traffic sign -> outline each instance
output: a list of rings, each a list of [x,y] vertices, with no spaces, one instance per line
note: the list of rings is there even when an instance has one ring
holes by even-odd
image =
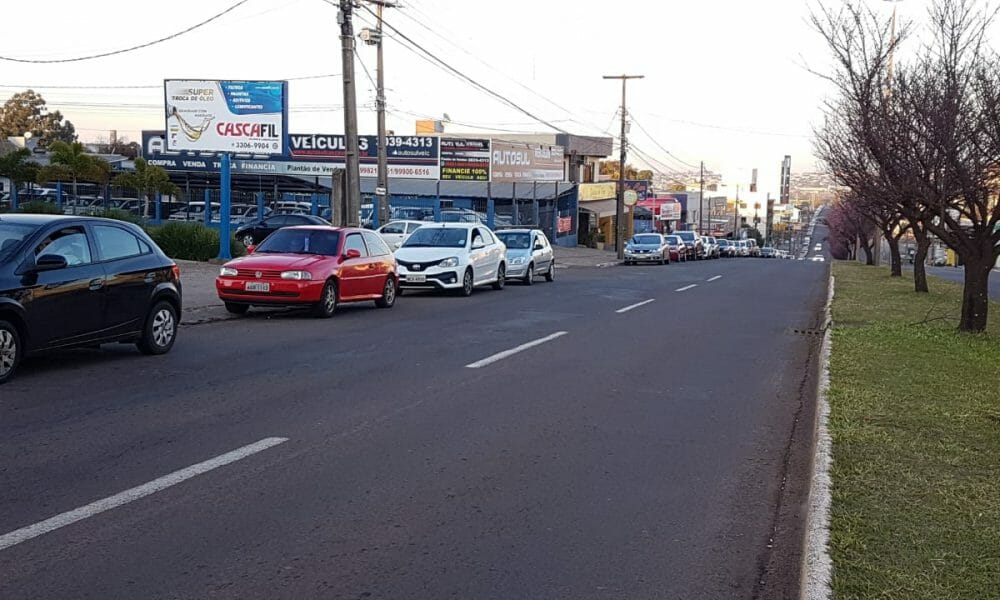
[[[624,194],[624,203],[629,206],[635,205],[638,200],[638,195],[636,191],[632,190],[626,190]]]

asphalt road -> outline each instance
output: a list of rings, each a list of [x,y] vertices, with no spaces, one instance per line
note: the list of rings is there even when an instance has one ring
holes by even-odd
[[[928,274],[958,283],[964,283],[964,268],[960,267],[927,267],[926,269]],[[989,288],[989,294],[992,300],[1000,301],[1000,269],[994,269],[990,275]]]
[[[678,598],[797,598],[803,515],[812,431],[816,334],[826,290],[827,264],[804,261],[734,259],[683,264],[558,271],[556,283],[476,292],[472,298],[406,294],[392,311],[350,306],[328,322],[289,312],[186,327],[170,356],[145,358],[126,345],[27,361],[17,379],[0,389],[0,591],[2,599],[375,598]],[[559,336],[476,369],[465,366],[526,343]]]

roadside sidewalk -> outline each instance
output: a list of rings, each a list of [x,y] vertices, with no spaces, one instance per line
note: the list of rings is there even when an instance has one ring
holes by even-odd
[[[181,319],[181,325],[191,325],[227,319],[231,317],[218,297],[215,288],[215,280],[219,270],[219,266],[214,264],[182,260],[175,260],[181,271],[181,276],[183,300],[183,313]]]
[[[603,268],[617,265],[618,261],[613,250],[598,250],[579,246],[570,248],[570,247],[555,246],[554,249],[557,268],[567,268],[594,267]]]

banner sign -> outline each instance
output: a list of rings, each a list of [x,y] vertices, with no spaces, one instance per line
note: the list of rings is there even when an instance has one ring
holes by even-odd
[[[605,182],[601,183],[589,183],[579,184],[578,189],[578,202],[584,202],[611,199],[617,198],[617,184],[614,182]]]
[[[651,197],[651,182],[647,180],[625,180],[625,187],[626,191],[631,190],[636,192],[639,200],[644,200],[649,197]]]
[[[287,132],[287,82],[272,81],[165,80],[164,87],[167,149],[174,151],[182,150],[256,154],[261,155],[281,155],[285,153],[285,140]]]
[[[491,176],[493,182],[556,182],[564,180],[563,149],[559,146],[542,146],[526,143],[492,140],[491,165]]]
[[[473,139],[441,138],[440,143],[440,179],[444,181],[472,181],[485,182],[490,181],[490,170],[491,154],[490,139]]]
[[[681,203],[674,201],[670,201],[660,204],[660,220],[673,221],[680,220],[682,215],[682,207]]]

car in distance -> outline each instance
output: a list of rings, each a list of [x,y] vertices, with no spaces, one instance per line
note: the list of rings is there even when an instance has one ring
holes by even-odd
[[[702,242],[706,249],[706,254],[707,258],[715,259],[720,258],[721,254],[720,248],[715,237],[711,236],[702,236]]]
[[[464,296],[470,296],[476,286],[490,285],[497,290],[504,288],[506,277],[506,248],[485,225],[468,223],[439,223],[426,225],[416,230],[395,253],[398,265],[401,289],[430,289],[455,291]]]
[[[641,233],[633,236],[626,244],[624,251],[624,261],[626,265],[636,264],[642,262],[654,262],[662,265],[670,263],[670,253],[669,246],[663,235],[656,233]]]
[[[286,227],[316,225],[330,226],[329,222],[320,217],[306,214],[272,214],[271,216],[238,227],[235,231],[235,237],[246,246],[258,244],[268,237],[273,232]]]
[[[718,239],[717,242],[719,246],[720,254],[721,257],[732,257],[734,254],[734,249],[733,245],[731,241],[727,239]]]
[[[390,247],[394,250],[399,248],[408,236],[420,227],[427,224],[421,221],[407,220],[393,220],[380,227],[377,232]]]
[[[555,262],[553,249],[544,233],[538,229],[511,229],[497,232],[496,236],[506,247],[507,279],[512,280],[520,279],[525,285],[532,285],[535,277],[540,275],[550,282],[554,280],[554,274]]]
[[[259,246],[251,247],[248,255],[228,262],[222,267],[216,281],[217,293],[230,313],[245,314],[252,306],[311,307],[315,316],[323,318],[332,317],[340,304],[348,302],[373,301],[380,308],[390,308],[395,304],[398,288],[396,264],[390,249],[376,233],[358,228],[337,228],[326,225],[284,227],[266,238]]]
[[[688,251],[688,259],[700,260],[706,257],[704,244],[699,236],[695,231],[678,231],[674,233],[684,241]]]
[[[760,256],[763,258],[777,258],[778,254],[776,250],[772,247],[765,246],[760,249]]]
[[[175,343],[181,308],[181,285],[179,268],[157,246],[140,227],[117,220],[83,217],[20,214],[0,216],[0,384],[10,379],[23,357],[55,350],[116,342],[135,343],[141,352],[153,355],[167,353]]]
[[[678,235],[665,235],[665,240],[668,246],[670,260],[680,262],[684,262],[688,260],[689,255],[687,247],[683,240]]]

